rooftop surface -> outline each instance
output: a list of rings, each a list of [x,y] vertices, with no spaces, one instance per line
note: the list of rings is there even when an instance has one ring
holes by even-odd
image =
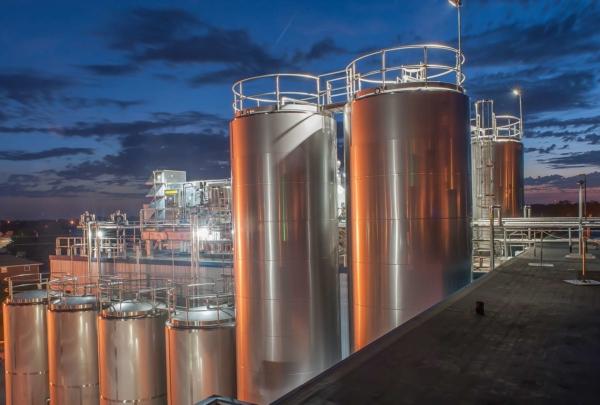
[[[445,301],[396,329],[276,402],[280,404],[310,404],[485,403],[541,402],[546,403],[596,403],[600,397],[600,386],[597,382],[600,374],[600,286],[576,286],[565,283],[563,279],[575,279],[581,267],[580,261],[563,257],[569,252],[566,248],[544,246],[544,263],[552,263],[555,267],[530,267],[529,262],[539,262],[539,255],[534,258],[531,250],[483,277]],[[600,260],[588,260],[589,278],[600,280]],[[478,315],[475,310],[477,300],[485,303],[485,316]],[[592,254],[600,257],[600,251],[591,250]]]

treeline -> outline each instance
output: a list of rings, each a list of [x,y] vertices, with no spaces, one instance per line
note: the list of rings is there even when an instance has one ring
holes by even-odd
[[[560,201],[553,204],[531,204],[532,216],[543,217],[577,217],[579,210],[579,204],[568,201]],[[595,217],[600,216],[600,202],[594,201],[588,201],[585,207],[586,209],[586,216],[591,216]]]

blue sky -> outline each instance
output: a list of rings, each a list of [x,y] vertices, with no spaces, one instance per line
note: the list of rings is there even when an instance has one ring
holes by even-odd
[[[361,1],[247,2],[165,1],[3,1],[0,11],[0,218],[39,218],[72,217],[87,209],[105,215],[120,207],[134,215],[144,201],[145,181],[153,168],[187,169],[191,178],[228,177],[228,122],[232,114],[231,83],[246,76],[279,71],[326,72],[343,68],[351,59],[368,50],[427,41],[456,45],[456,11],[444,0],[367,2]],[[600,183],[600,112],[599,99],[600,43],[600,1],[507,0],[463,0],[463,49],[467,59],[465,86],[472,101],[483,97],[495,99],[497,113],[518,113],[518,102],[509,92],[517,85],[524,91],[527,194],[528,203],[575,198],[575,177],[588,172],[592,198]]]

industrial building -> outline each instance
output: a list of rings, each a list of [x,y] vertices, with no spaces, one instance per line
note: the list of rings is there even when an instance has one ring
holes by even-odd
[[[368,365],[377,344],[401,344],[398,333],[439,308],[451,312],[450,305],[471,292],[472,270],[494,273],[497,266],[531,247],[543,249],[543,239],[570,243],[579,239],[579,253],[585,257],[584,229],[600,227],[600,221],[582,218],[542,220],[523,215],[523,118],[495,115],[491,100],[477,101],[472,123],[461,49],[437,44],[418,44],[383,49],[350,59],[344,69],[323,75],[278,73],[242,79],[233,85],[233,111],[230,126],[231,180],[189,180],[185,171],[155,170],[150,177],[148,199],[136,218],[118,210],[103,220],[86,211],[79,220],[79,236],[58,238],[49,278],[10,278],[3,309],[6,340],[6,404],[117,404],[190,404],[217,395],[222,403],[303,403],[311,398],[338,403],[352,402],[343,389],[357,381],[335,372],[337,365],[354,371],[356,358]],[[343,119],[344,165],[338,165],[336,117]],[[506,278],[512,272],[502,268],[495,280]],[[331,391],[322,388],[321,380],[335,383]],[[352,357],[342,350],[348,340]]]

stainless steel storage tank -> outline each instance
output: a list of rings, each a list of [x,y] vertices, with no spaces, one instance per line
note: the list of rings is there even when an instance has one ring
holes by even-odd
[[[504,138],[498,137],[494,143],[494,193],[496,197],[496,203],[501,206],[502,214],[503,217],[523,217],[524,195],[524,154],[523,145],[520,139],[512,138]]]
[[[317,78],[304,75],[274,75],[239,82],[234,85],[236,115],[230,126],[234,229],[234,270],[235,274],[237,391],[240,400],[256,403],[270,402],[332,365],[340,359],[339,289],[337,247],[338,240],[336,194],[336,124],[331,114],[321,109]],[[257,89],[256,97],[248,96],[248,90],[256,80],[274,81],[273,89]],[[294,79],[305,80],[313,85],[311,89],[303,90],[295,87]]]
[[[166,338],[168,399],[169,405],[185,405],[195,403],[212,395],[218,395],[226,397],[235,397],[235,380],[236,376],[235,361],[235,315],[233,306],[229,307],[220,305],[215,307],[192,308],[188,311],[179,311],[171,316],[165,330]]]
[[[351,282],[352,344],[356,351],[470,282],[471,229],[470,225],[471,203],[469,127],[469,102],[460,84],[462,80],[455,65],[445,65],[435,59],[445,57],[453,63],[459,59],[454,49],[437,45],[420,45],[388,49],[370,54],[353,61],[348,67],[349,88],[352,94],[349,152],[350,212],[349,219],[351,259],[350,268]],[[406,53],[411,59],[406,62],[395,62]],[[452,83],[444,82],[444,77],[452,77]]]
[[[44,290],[31,290],[10,294],[3,304],[3,314],[5,345],[4,344],[5,365],[6,405],[39,404],[45,404],[49,396],[48,381],[47,325],[46,313],[48,292]]]
[[[100,404],[139,403],[157,405],[166,403],[166,385],[165,342],[164,327],[166,320],[166,311],[158,309],[151,303],[130,301],[116,303],[102,310],[98,318],[98,350],[100,393]]]
[[[98,312],[98,301],[96,296],[66,296],[51,301],[48,306],[48,341],[50,401],[54,405],[91,405],[99,403],[98,350],[97,330],[96,319]]]

